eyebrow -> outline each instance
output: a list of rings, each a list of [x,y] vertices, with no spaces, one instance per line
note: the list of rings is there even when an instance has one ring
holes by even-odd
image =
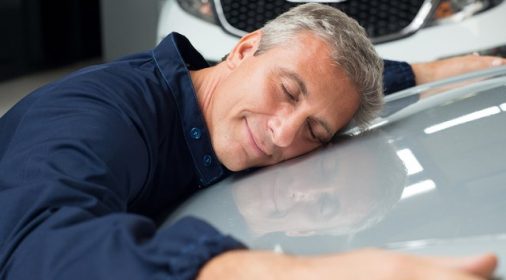
[[[307,97],[308,95],[307,89],[305,83],[301,77],[296,73],[290,70],[283,67],[282,66],[279,70],[280,74],[287,77],[296,82],[301,92],[304,97]]]
[[[307,88],[304,81],[303,80],[298,74],[286,68],[282,67],[280,67],[279,71],[281,75],[287,77],[292,80],[296,82],[303,96],[307,98],[309,95]],[[333,134],[329,124],[328,123],[321,119],[316,117],[312,117],[312,119],[320,124],[326,131],[328,135],[327,139],[320,139],[322,143],[323,142],[328,142],[332,138]]]

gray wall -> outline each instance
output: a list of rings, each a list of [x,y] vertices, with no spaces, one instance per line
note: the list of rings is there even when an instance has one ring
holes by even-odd
[[[160,8],[161,6],[161,0],[101,0],[102,41],[103,59],[107,61],[121,57],[128,54],[149,49],[155,46],[157,38],[156,33]]]

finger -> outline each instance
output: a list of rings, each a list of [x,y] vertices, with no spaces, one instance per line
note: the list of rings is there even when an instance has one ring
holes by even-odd
[[[471,55],[467,57],[470,61],[471,63],[470,67],[473,68],[481,68],[494,67],[504,65],[506,65],[506,59],[504,58],[493,56],[477,56]]]
[[[506,59],[500,57],[488,56],[483,56],[467,55],[469,56],[458,57],[445,60],[436,61],[430,66],[435,73],[434,75],[436,79],[440,79],[448,77],[485,69],[502,65],[506,65]]]
[[[463,265],[461,269],[470,273],[486,278],[491,278],[497,266],[498,260],[496,256],[492,254],[488,254],[468,259]]]
[[[457,269],[461,271],[485,278],[491,278],[497,266],[498,260],[496,255],[492,254],[484,254],[484,255],[468,257],[455,258],[447,257],[428,257],[429,260],[446,267],[453,268]]]
[[[495,58],[491,61],[490,65],[494,67],[504,65],[506,65],[506,59],[500,58]]]

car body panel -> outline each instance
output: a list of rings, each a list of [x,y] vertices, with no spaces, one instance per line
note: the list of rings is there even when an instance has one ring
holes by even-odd
[[[195,195],[185,202],[166,220],[167,225],[186,215],[199,216],[224,232],[233,235],[252,248],[272,250],[300,254],[336,253],[364,247],[376,247],[422,254],[462,255],[493,251],[506,260],[506,147],[506,67],[501,67],[409,89],[388,97],[384,114],[371,125],[372,131],[358,133],[353,128],[347,131],[354,136],[341,136],[329,145],[313,153],[270,167],[237,174]],[[506,275],[505,265],[500,265],[499,274]]]

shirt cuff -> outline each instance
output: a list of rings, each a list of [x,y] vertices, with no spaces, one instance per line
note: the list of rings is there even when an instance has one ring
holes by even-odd
[[[389,60],[384,60],[384,71],[383,75],[384,85],[384,94],[388,95],[398,91],[412,87],[416,85],[414,73],[411,67],[411,65],[406,62],[393,61]]]
[[[214,257],[226,251],[238,249],[246,249],[245,245],[230,236],[224,235],[219,232],[209,224],[199,219],[192,217],[187,217],[182,219],[170,226],[171,230],[171,239],[180,241],[179,257],[172,258],[169,264],[169,268],[173,275],[178,275],[180,279],[195,279],[203,266]]]

